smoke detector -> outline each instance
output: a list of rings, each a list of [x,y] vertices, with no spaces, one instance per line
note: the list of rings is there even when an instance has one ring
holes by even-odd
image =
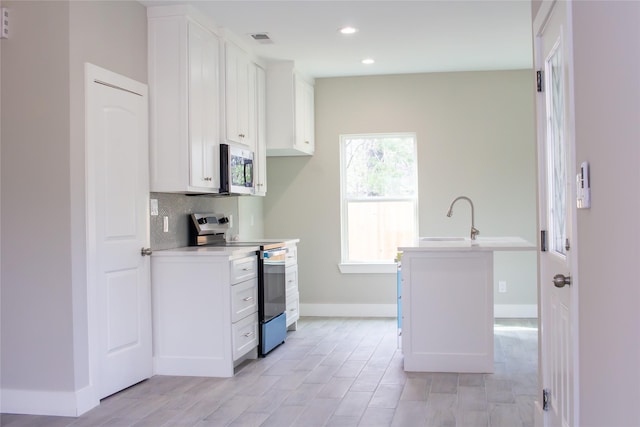
[[[250,34],[250,37],[257,42],[263,44],[273,44],[273,40],[269,37],[268,33],[252,33],[254,34]]]

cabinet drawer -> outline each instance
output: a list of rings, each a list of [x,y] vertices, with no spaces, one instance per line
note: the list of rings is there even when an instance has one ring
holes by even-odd
[[[232,322],[235,322],[245,317],[250,314],[257,312],[258,308],[257,304],[258,296],[257,277],[234,285],[231,287],[232,309]]]
[[[289,266],[285,268],[286,296],[293,292],[298,292],[298,270],[297,265],[292,265],[294,266]]]
[[[286,303],[286,325],[288,326],[299,319],[299,296],[298,292],[291,294],[287,294]]]
[[[230,272],[231,284],[242,282],[254,277],[257,277],[257,256],[246,257],[237,259],[231,261],[230,266]]]
[[[233,360],[236,360],[250,351],[258,345],[258,314],[255,313],[237,322],[232,324]]]
[[[288,266],[297,265],[297,246],[295,245],[289,245],[291,246],[287,246],[287,252],[285,260],[285,264],[288,268]]]

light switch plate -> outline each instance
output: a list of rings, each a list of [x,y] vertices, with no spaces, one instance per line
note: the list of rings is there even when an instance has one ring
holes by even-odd
[[[156,216],[159,214],[158,205],[158,199],[150,199],[150,215],[152,216]]]
[[[9,38],[9,10],[6,8],[2,8],[0,9],[1,13],[0,32],[0,37],[1,39],[5,39]]]

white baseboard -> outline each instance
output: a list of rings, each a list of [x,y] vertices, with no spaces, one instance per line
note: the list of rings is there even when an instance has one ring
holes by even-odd
[[[538,310],[536,304],[495,304],[494,307],[494,318],[538,318]]]
[[[323,317],[397,317],[397,308],[395,304],[310,304],[300,303],[300,316]],[[538,318],[537,304],[504,304],[494,306],[494,318]]]
[[[397,306],[394,304],[305,304],[301,303],[299,308],[301,316],[332,317],[397,317]]]
[[[77,391],[66,392],[62,391],[36,391],[24,390],[2,389],[0,392],[2,398],[0,402],[0,412],[4,413],[75,417],[80,415],[99,405],[99,401],[96,397],[92,387],[87,387]]]

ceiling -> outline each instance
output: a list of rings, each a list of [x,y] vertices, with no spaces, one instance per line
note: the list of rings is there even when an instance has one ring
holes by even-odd
[[[286,59],[295,61],[297,69],[313,78],[326,77],[454,71],[524,69],[532,67],[531,22],[531,5],[529,0],[463,0],[363,1],[297,0],[281,1],[265,0],[257,1],[149,0],[141,2],[148,6],[168,4],[191,4],[209,17],[218,25],[232,32],[242,40],[259,56],[269,59]],[[249,36],[254,33],[267,33],[273,43],[265,44],[257,42]],[[343,26],[355,26],[359,32],[346,36],[337,32]],[[367,66],[360,63],[363,58],[373,58],[375,63]]]

